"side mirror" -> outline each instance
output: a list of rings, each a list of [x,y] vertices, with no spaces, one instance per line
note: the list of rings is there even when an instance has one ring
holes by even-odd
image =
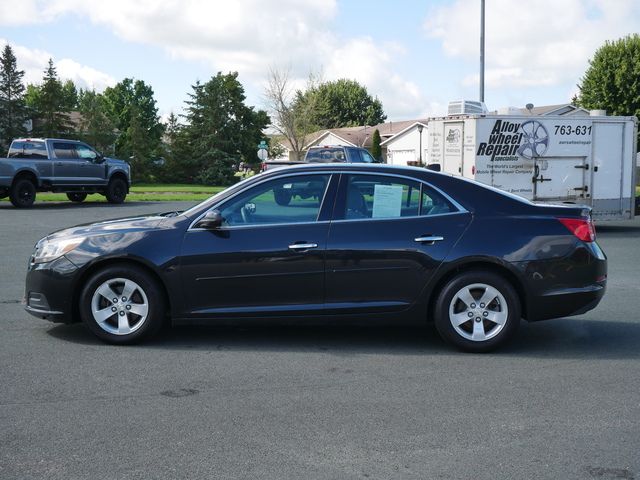
[[[219,228],[223,222],[223,218],[219,210],[211,210],[206,212],[204,216],[193,226],[197,228],[210,229],[212,230]]]
[[[97,152],[96,151],[96,156],[93,161],[95,161],[93,162],[99,164],[103,162],[104,162],[105,158],[101,153]]]

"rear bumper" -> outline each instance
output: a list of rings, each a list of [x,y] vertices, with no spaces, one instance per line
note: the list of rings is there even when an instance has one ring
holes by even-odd
[[[595,308],[599,303],[604,295],[606,288],[606,282],[602,281],[585,287],[566,289],[549,292],[544,295],[535,297],[531,303],[528,320],[535,321],[583,314]]]
[[[596,242],[587,243],[583,243],[571,255],[555,261],[532,262],[527,267],[527,277],[531,294],[528,299],[527,320],[535,321],[583,314],[595,308],[600,302],[606,291],[607,273],[607,258]]]

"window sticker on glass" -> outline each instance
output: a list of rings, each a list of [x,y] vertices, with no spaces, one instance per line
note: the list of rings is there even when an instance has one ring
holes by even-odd
[[[400,217],[401,215],[402,199],[403,189],[402,185],[385,185],[375,184],[372,214],[372,218],[389,217]]]
[[[283,185],[283,189],[290,189],[294,186],[293,185],[292,183],[288,183]]]

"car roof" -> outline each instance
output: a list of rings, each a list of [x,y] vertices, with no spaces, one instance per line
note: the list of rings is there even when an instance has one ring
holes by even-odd
[[[55,141],[71,143],[84,143],[78,140],[69,139],[55,138],[38,138],[30,137],[28,138],[17,138],[12,141],[16,141],[26,142],[35,141]]]

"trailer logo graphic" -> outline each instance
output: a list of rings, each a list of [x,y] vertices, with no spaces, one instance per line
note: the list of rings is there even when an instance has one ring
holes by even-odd
[[[522,123],[515,122],[511,122],[499,119],[495,123],[491,131],[487,142],[481,142],[478,146],[477,155],[491,157],[491,162],[498,157],[503,160],[515,160],[519,156],[528,159],[541,156],[546,152],[549,142],[549,136],[546,127],[536,120],[528,120]]]
[[[528,120],[522,124],[520,128],[524,135],[523,139],[524,141],[517,150],[518,154],[525,158],[530,159],[544,155],[548,147],[549,139],[549,135],[545,126],[537,120]]]

